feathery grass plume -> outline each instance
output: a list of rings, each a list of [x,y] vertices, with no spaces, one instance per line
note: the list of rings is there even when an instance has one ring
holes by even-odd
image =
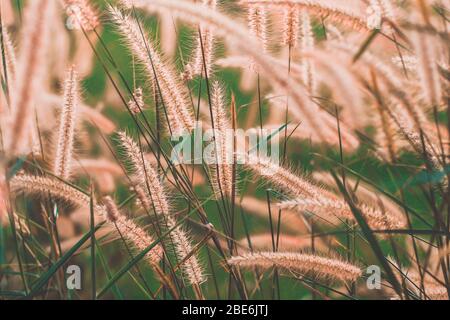
[[[294,172],[275,163],[268,158],[249,155],[246,164],[248,168],[259,175],[264,177],[281,190],[294,197],[312,197],[319,198],[323,192],[322,188],[313,184],[306,178],[296,174]]]
[[[36,196],[43,198],[50,196],[66,203],[80,207],[89,208],[90,204],[90,197],[84,193],[58,179],[32,175],[22,174],[18,174],[10,180],[10,189],[13,194],[23,193],[23,194]],[[94,206],[95,213],[102,217],[106,216],[105,208],[98,204]]]
[[[17,80],[13,89],[14,93],[11,98],[12,102],[12,119],[9,136],[6,140],[7,145],[6,149],[11,156],[27,152],[29,147],[28,143],[34,117],[33,104],[37,99],[38,90],[42,80],[45,63],[45,52],[50,36],[48,19],[51,13],[50,0],[36,0],[28,3],[25,12],[24,22],[21,37],[21,50],[17,65]]]
[[[283,8],[295,6],[299,9],[307,10],[312,15],[317,16],[352,28],[359,31],[360,30],[364,31],[368,29],[365,17],[362,12],[361,12],[355,8],[353,3],[349,3],[344,1],[313,0],[242,0],[240,3],[251,6],[262,6],[270,9],[275,8]]]
[[[168,230],[169,229],[175,228],[170,235],[172,240],[174,244],[175,252],[177,255],[179,263],[182,263],[181,267],[185,276],[190,284],[194,286],[199,286],[206,281],[206,277],[204,273],[203,267],[199,261],[197,254],[192,254],[194,249],[191,243],[192,242],[189,235],[187,233],[181,226],[177,226],[177,222],[171,214],[165,217]],[[191,253],[192,255],[185,261],[184,261]]]
[[[293,6],[288,7],[284,8],[283,19],[283,35],[282,44],[293,48],[297,46],[298,39],[299,35],[299,26],[300,14],[299,9]]]
[[[259,267],[264,269],[268,269],[274,267],[278,267],[293,273],[299,273],[303,275],[313,276],[321,279],[330,280],[338,280],[344,282],[355,282],[362,274],[361,269],[357,266],[351,264],[338,259],[333,259],[311,254],[283,252],[257,252],[253,253],[248,253],[237,256],[233,256],[227,260],[230,265],[239,267],[248,268]]]
[[[232,145],[234,141],[230,141],[230,137],[226,134],[231,128],[230,121],[225,109],[225,93],[223,88],[216,80],[213,84],[211,96],[211,105],[214,124],[214,135],[215,151],[213,155],[216,165],[212,165],[212,181],[213,189],[217,199],[221,198],[221,194],[230,199],[232,195],[233,182]]]
[[[338,197],[328,190],[315,184],[311,181],[294,173],[290,170],[273,163],[270,159],[258,158],[250,155],[247,164],[248,168],[265,178],[288,195],[292,197],[294,200],[285,201],[279,204],[280,209],[292,209],[302,213],[305,212],[312,212],[323,216],[336,217],[342,219],[354,219],[351,209],[346,202]],[[374,229],[398,229],[406,226],[406,221],[401,217],[387,213],[381,212],[365,204],[360,204],[359,207],[369,226]]]
[[[440,79],[436,58],[436,49],[431,37],[427,34],[423,33],[415,32],[412,38],[414,47],[417,57],[418,62],[417,65],[417,71],[420,79],[420,83],[424,94],[425,101],[431,106],[437,106],[441,103],[442,91]]]
[[[300,49],[303,53],[307,51],[313,50],[315,46],[314,41],[314,35],[312,29],[310,17],[308,13],[304,9],[301,12],[301,45]],[[307,87],[310,94],[314,95],[316,90],[315,70],[313,62],[309,59],[304,56],[302,56],[301,66],[302,72],[301,74],[304,85]]]
[[[350,208],[346,202],[332,194],[328,195],[326,193],[320,198],[299,198],[292,200],[284,201],[278,204],[279,209],[284,209],[295,210],[300,213],[304,213],[306,212],[313,213],[327,221],[337,218],[340,220],[350,220],[355,221],[354,216]],[[395,230],[404,228],[407,222],[404,218],[390,213],[391,212],[383,212],[361,202],[358,207],[370,228],[374,230]]]
[[[367,24],[370,29],[380,29],[382,25],[383,17],[383,11],[381,6],[378,0],[370,0],[369,3],[367,10],[368,17],[367,18]]]
[[[64,0],[64,5],[65,3],[67,13],[72,23],[72,27],[79,29],[83,28],[86,31],[90,31],[95,29],[100,23],[97,12],[91,5],[89,0]]]
[[[405,216],[404,208],[386,195],[378,193],[374,187],[367,183],[363,182],[357,177],[353,178],[349,176],[346,176],[346,185],[349,190],[354,190],[357,197],[360,202],[373,206],[384,212],[389,212],[390,215],[397,216],[399,220],[405,221]],[[335,179],[333,177],[329,172],[322,172],[315,172],[313,176],[314,180],[321,183],[329,189],[339,193],[339,189],[336,185]]]
[[[190,80],[194,77],[198,75],[202,75],[202,71],[204,70],[204,65],[206,65],[206,74],[210,77],[211,75],[214,46],[214,34],[213,30],[207,27],[200,24],[199,29],[202,38],[201,39],[197,32],[196,42],[196,46],[192,57],[190,62],[185,66],[185,70],[183,76],[185,79]],[[203,0],[202,4],[211,8],[215,10],[217,6],[217,0]]]
[[[147,192],[149,197],[152,201],[149,203],[153,203],[155,211],[159,214],[164,215],[168,215],[170,210],[169,204],[163,187],[159,180],[157,172],[154,169],[143,155],[138,145],[124,132],[119,132],[118,135],[121,147],[125,150],[125,155],[131,162],[133,172],[137,183],[141,188]]]
[[[396,20],[396,13],[392,4],[390,0],[370,0],[367,10],[368,15],[367,20],[368,27],[371,29],[383,29],[383,31],[391,33],[393,32],[391,25],[386,26],[382,23],[387,20],[393,24]]]
[[[244,54],[249,56],[258,67],[258,70],[262,76],[267,76],[267,80],[273,85],[276,90],[284,93],[288,92],[293,106],[289,109],[296,110],[301,110],[302,118],[302,123],[307,123],[310,128],[317,128],[322,127],[325,122],[331,127],[334,123],[333,135],[322,132],[322,130],[315,130],[314,134],[319,141],[335,144],[338,140],[336,121],[331,115],[322,110],[314,103],[310,99],[307,92],[302,85],[293,79],[286,80],[286,70],[280,67],[280,63],[275,59],[263,52],[262,46],[255,38],[251,36],[246,28],[230,18],[216,11],[203,7],[200,11],[199,7],[192,3],[180,0],[155,0],[151,1],[135,0],[133,5],[151,12],[157,12],[161,13],[170,12],[183,20],[196,24],[202,23],[213,29],[217,35],[226,37],[232,46]],[[348,140],[352,140],[351,143],[355,148],[359,141],[350,135]]]
[[[156,81],[161,91],[161,95],[166,109],[172,135],[179,136],[186,132],[190,132],[195,128],[194,119],[190,107],[189,94],[179,78],[177,77],[174,68],[164,61],[151,42],[144,34],[137,22],[128,16],[124,15],[120,10],[111,6],[109,10],[113,21],[122,35],[126,40],[132,51],[137,58],[143,65],[148,78],[152,81]]]
[[[136,114],[140,113],[140,111],[144,109],[143,91],[141,87],[139,87],[134,90],[133,97],[128,103],[131,111]]]
[[[247,11],[247,20],[249,29],[251,34],[256,37],[261,44],[264,51],[264,53],[267,49],[267,14],[266,10],[263,6],[253,5],[249,5]]]
[[[2,25],[1,27],[2,31],[2,37],[4,50],[5,62],[6,69],[8,80],[8,89],[14,88],[15,83],[17,74],[17,66],[16,51],[12,40],[8,31],[7,30],[6,26]],[[3,65],[3,59],[0,59],[2,62]]]
[[[77,119],[79,94],[78,87],[78,81],[77,74],[73,65],[68,72],[67,75],[64,86],[64,104],[61,113],[59,123],[59,129],[57,139],[56,154],[54,162],[54,174],[63,179],[69,179],[71,175],[73,160],[73,152],[74,138]]]
[[[134,223],[134,222],[122,215],[111,197],[107,196],[102,199],[102,201],[105,207],[106,217],[105,216],[107,222],[114,224],[121,235],[132,243],[138,250],[142,251],[149,247],[155,240],[145,231]],[[157,245],[149,251],[146,255],[148,262],[153,265],[158,264],[163,255],[163,251],[161,245]]]
[[[138,179],[138,186],[134,188],[137,190],[141,205],[151,207],[144,207],[148,211],[154,209],[156,213],[162,216],[165,220],[168,229],[173,229],[170,235],[174,245],[175,252],[179,261],[183,263],[181,267],[190,284],[196,286],[198,286],[206,280],[204,274],[203,269],[196,255],[192,254],[186,261],[183,260],[192,253],[193,249],[188,235],[181,226],[177,226],[177,222],[171,213],[166,193],[157,173],[145,159],[142,159],[142,154],[138,145],[129,137],[124,132],[119,132],[119,139],[122,146],[125,149],[127,157],[131,160],[135,173]]]

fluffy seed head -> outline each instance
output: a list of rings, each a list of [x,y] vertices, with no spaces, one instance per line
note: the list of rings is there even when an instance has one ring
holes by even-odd
[[[213,155],[216,165],[212,165],[213,181],[213,188],[217,198],[221,198],[221,194],[225,197],[231,198],[233,185],[233,180],[232,151],[232,146],[233,142],[227,134],[231,128],[230,121],[225,109],[225,95],[223,87],[218,82],[214,82],[213,84],[211,96],[211,103],[214,126],[215,128],[214,133],[215,151]]]
[[[140,25],[130,17],[123,15],[121,11],[111,6],[110,13],[113,21],[137,58],[143,64],[148,79],[157,83],[157,87],[161,94],[162,100],[167,112],[167,116],[169,123],[169,127],[172,135],[179,136],[194,129],[195,126],[189,100],[189,95],[180,78],[176,74],[172,65],[165,62],[160,53],[158,53],[151,41],[146,37]]]
[[[250,268],[253,267],[268,269],[275,266],[283,269],[286,271],[295,273],[297,272],[303,275],[312,275],[318,278],[327,279],[339,280],[343,282],[354,282],[360,277],[362,273],[360,268],[356,266],[341,260],[322,257],[317,255],[299,253],[277,252],[259,252],[257,253],[249,253],[238,256],[234,256],[228,259],[228,263],[233,266]]]
[[[64,179],[68,179],[70,177],[72,168],[73,147],[77,116],[79,99],[77,74],[73,66],[68,72],[64,86],[64,104],[61,113],[59,123],[59,127],[57,139],[57,143],[56,156],[54,162],[54,174]]]
[[[66,203],[77,206],[87,208],[90,206],[90,197],[71,186],[57,179],[31,175],[19,174],[10,179],[10,189],[12,193],[20,193],[37,196],[43,198],[50,196]],[[95,205],[94,209],[95,213],[102,217],[107,216],[104,206]]]
[[[112,222],[116,222],[120,215],[119,211],[117,207],[114,202],[110,196],[105,196],[102,200],[102,201],[105,206],[106,211],[107,215],[106,217],[107,221]]]
[[[296,47],[299,34],[299,12],[298,8],[292,6],[284,8],[283,27],[283,35],[282,44],[289,46],[292,48]]]
[[[367,30],[367,26],[365,17],[363,13],[344,1],[339,2],[326,0],[249,0],[242,0],[241,3],[248,6],[257,6],[270,9],[295,7],[298,9],[302,9],[306,10],[311,14],[349,27],[358,30]]]
[[[132,112],[136,114],[140,113],[141,109],[142,111],[144,107],[143,94],[143,92],[141,87],[139,87],[134,90],[133,97],[129,102],[129,106]]]
[[[195,285],[200,285],[205,279],[203,269],[195,254],[191,255],[185,262],[184,260],[192,253],[193,249],[189,237],[182,227],[177,225],[176,219],[171,214],[166,193],[157,173],[146,160],[142,158],[142,154],[138,145],[122,131],[119,135],[119,139],[123,148],[125,149],[127,157],[131,160],[134,169],[138,177],[138,186],[135,187],[140,203],[144,206],[147,211],[154,209],[156,213],[162,216],[166,222],[168,229],[173,229],[170,236],[174,244],[174,249],[179,261],[184,261],[181,267],[190,284]]]
[[[252,35],[256,37],[262,45],[265,52],[267,49],[267,13],[265,7],[256,5],[249,5],[247,13],[247,17],[249,29]]]
[[[105,206],[106,216],[107,221],[114,224],[118,230],[120,234],[128,240],[139,250],[144,250],[152,244],[154,240],[151,236],[140,227],[136,225],[133,221],[120,214],[119,210],[114,202],[111,197],[107,196],[103,198],[103,202]],[[149,251],[146,255],[147,259],[150,264],[157,264],[161,259],[163,253],[161,245],[157,245]]]
[[[66,7],[66,11],[68,15],[71,20],[71,26],[77,29],[81,29],[82,28],[87,31],[93,30],[100,24],[99,20],[98,15],[95,9],[91,5],[89,0],[64,0]]]

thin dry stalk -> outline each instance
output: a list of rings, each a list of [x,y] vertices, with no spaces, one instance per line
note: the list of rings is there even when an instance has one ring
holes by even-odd
[[[77,189],[55,178],[50,178],[42,176],[38,176],[23,174],[19,174],[10,179],[10,191],[14,194],[22,193],[28,195],[36,196],[42,198],[52,197],[70,205],[74,205],[80,207],[89,208],[90,204],[90,197]],[[105,217],[107,215],[104,207],[100,205],[95,205],[94,209],[96,214],[101,217]]]

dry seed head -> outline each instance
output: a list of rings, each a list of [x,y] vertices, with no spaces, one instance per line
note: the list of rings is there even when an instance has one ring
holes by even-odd
[[[128,240],[140,251],[144,250],[154,243],[155,241],[148,233],[138,226],[132,221],[121,214],[115,222],[116,227],[124,237]],[[155,245],[146,255],[147,261],[151,264],[157,264],[161,260],[163,253],[163,248],[159,245]]]
[[[173,66],[165,62],[160,53],[158,53],[151,41],[145,35],[145,33],[138,23],[128,16],[126,16],[118,9],[111,6],[109,10],[113,21],[122,35],[126,40],[132,51],[137,58],[144,66],[147,77],[152,81],[157,82],[158,91],[160,89],[163,102],[166,109],[172,136],[177,136],[181,135],[194,129],[195,126],[192,111],[190,108],[189,95],[180,78],[177,76]]]
[[[181,266],[184,274],[188,281],[192,285],[199,285],[206,281],[206,277],[204,273],[203,267],[200,262],[196,253],[192,254],[193,248],[190,237],[187,233],[181,226],[177,226],[177,221],[170,215],[166,216],[166,220],[167,228],[170,229],[174,228],[170,235],[174,245],[175,252],[177,256],[179,262],[183,261],[190,255],[191,255]]]
[[[107,221],[112,222],[116,222],[120,215],[119,211],[115,203],[110,196],[105,196],[102,200],[102,201],[105,206],[107,215],[106,217]]]
[[[228,259],[228,263],[233,266],[250,268],[257,267],[267,269],[275,266],[290,272],[312,275],[318,278],[327,279],[339,280],[343,282],[354,282],[360,277],[362,273],[360,268],[356,266],[341,260],[328,258],[316,255],[299,253],[279,252],[258,252],[256,253],[249,253],[238,256],[234,256]]]
[[[155,241],[148,233],[138,226],[132,221],[122,215],[120,215],[115,222],[116,227],[124,237],[128,240],[140,251],[142,251],[146,249],[154,243]],[[159,245],[154,246],[145,256],[150,264],[157,264],[161,259],[163,255],[163,248]]]
[[[319,197],[323,192],[322,188],[313,184],[305,178],[296,174],[292,171],[273,162],[270,159],[262,157],[257,157],[250,155],[246,163],[249,169],[250,169],[259,175],[264,177],[269,181],[286,193],[298,197],[304,196],[315,197]]]
[[[247,17],[249,29],[251,34],[257,38],[262,45],[264,51],[268,50],[267,49],[267,13],[265,7],[256,5],[248,5]]]
[[[301,45],[300,49],[303,53],[314,49],[315,45],[314,36],[312,29],[311,20],[309,14],[304,10],[302,10],[300,15],[301,19]],[[302,73],[302,78],[303,82],[308,89],[311,94],[314,94],[316,90],[316,80],[315,70],[313,62],[309,59],[303,58],[301,62]]]
[[[5,59],[6,67],[8,78],[8,83],[9,89],[14,88],[14,84],[16,79],[17,73],[17,66],[16,51],[12,40],[8,31],[7,30],[6,26],[2,25],[2,31]],[[2,59],[1,63],[4,61]]]
[[[347,203],[328,190],[315,184],[311,181],[294,173],[290,170],[282,167],[264,158],[257,158],[250,156],[247,165],[251,170],[262,176],[289,195],[294,197],[294,201],[289,201],[283,202],[280,206],[281,208],[294,209],[300,212],[317,212],[326,215],[343,219],[353,219],[354,217]],[[359,208],[366,219],[370,227],[374,229],[398,229],[404,227],[406,223],[403,218],[381,212],[367,205],[361,204]]]
[[[135,0],[134,5],[151,13],[159,13],[164,14],[168,12],[183,20],[197,25],[201,23],[206,25],[214,30],[217,35],[223,36],[243,54],[250,57],[262,75],[266,76],[268,81],[272,84],[275,90],[285,93],[289,91],[292,105],[289,110],[298,110],[302,113],[301,121],[312,128],[322,127],[326,122],[325,131],[320,130],[315,130],[314,134],[316,139],[321,142],[327,142],[333,144],[339,144],[335,118],[320,108],[310,100],[308,93],[298,81],[291,79],[293,81],[286,81],[286,73],[284,69],[279,67],[278,61],[264,53],[259,42],[254,37],[250,36],[248,30],[234,20],[219,12],[206,8],[199,9],[194,3],[184,1],[164,0],[155,0],[149,1]],[[344,129],[342,132],[342,140],[345,146],[349,146],[350,150],[356,148],[360,143],[351,132]]]
[[[283,37],[282,44],[288,46],[292,48],[296,47],[299,34],[299,24],[300,14],[298,8],[292,6],[284,8],[283,27]]]
[[[225,109],[225,93],[223,88],[217,81],[213,83],[211,97],[211,103],[214,126],[214,133],[215,151],[213,155],[217,164],[212,165],[213,176],[212,177],[213,189],[217,198],[221,198],[221,195],[228,198],[231,198],[233,186],[233,173],[232,158],[231,160],[233,149],[230,150],[234,141],[230,141],[231,136],[227,134],[231,128],[230,121]]]
[[[99,25],[99,21],[98,14],[95,9],[91,5],[89,0],[64,0],[66,7],[67,13],[73,24],[73,27],[80,29],[82,28],[86,31],[90,31],[95,29]]]
[[[56,154],[54,162],[54,174],[63,179],[69,179],[71,175],[73,160],[73,149],[75,132],[78,109],[79,100],[78,83],[77,74],[73,66],[68,72],[64,86],[64,104],[60,115]]]
[[[257,6],[264,7],[268,9],[283,8],[295,7],[299,9],[307,10],[311,14],[323,18],[327,18],[327,20],[337,23],[359,30],[367,30],[367,25],[365,16],[350,4],[349,4],[344,1],[339,2],[326,0],[250,0],[242,0],[241,3],[248,6]]]
[[[89,208],[91,202],[89,196],[69,185],[57,179],[31,175],[19,174],[10,179],[10,189],[13,194],[22,193],[28,195],[34,195],[42,198],[51,197],[58,199],[66,203],[80,207]],[[99,205],[94,206],[95,213],[105,218],[107,215],[104,207]]]
[[[133,97],[128,103],[131,111],[136,114],[140,113],[143,108],[144,108],[143,91],[141,87],[139,87],[134,90]]]
[[[324,219],[329,219],[338,218],[342,221],[347,220],[354,220],[354,216],[350,208],[346,202],[333,195],[324,194],[319,198],[299,198],[292,200],[282,202],[278,205],[280,209],[284,209],[295,210],[301,213],[309,212],[314,213]],[[407,224],[403,216],[399,216],[388,212],[383,212],[363,203],[358,206],[361,213],[372,230],[395,230],[404,228]]]
[[[138,226],[131,220],[122,215],[114,202],[111,197],[107,196],[103,198],[103,202],[107,214],[106,218],[108,222],[113,223],[116,227],[121,235],[131,242],[138,250],[142,251],[149,247],[154,241],[154,240],[148,233]],[[157,264],[161,259],[163,253],[161,245],[157,245],[149,251],[146,256],[150,264]]]
[[[170,213],[169,205],[164,188],[159,180],[158,174],[143,155],[139,147],[133,139],[123,132],[119,132],[118,135],[120,143],[125,152],[127,158],[131,160],[133,170],[137,179],[140,190],[144,191],[149,200],[149,203],[153,204],[155,210],[157,214],[166,215]]]

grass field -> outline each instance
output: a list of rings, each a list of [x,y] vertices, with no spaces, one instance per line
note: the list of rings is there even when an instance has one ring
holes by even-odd
[[[450,204],[448,160],[449,148],[449,9],[447,1],[407,0],[120,0],[1,0],[0,187],[0,299],[149,299],[153,300],[224,299],[364,300],[369,299],[448,300],[450,293]]]

